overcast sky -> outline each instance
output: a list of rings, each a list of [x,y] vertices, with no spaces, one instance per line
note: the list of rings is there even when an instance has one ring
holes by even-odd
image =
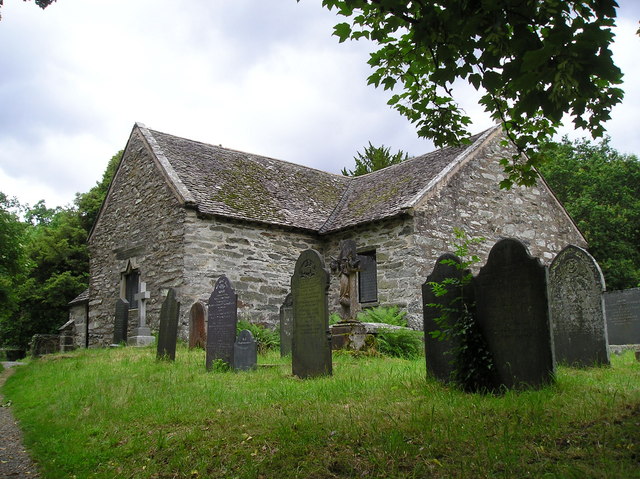
[[[44,198],[49,207],[71,204],[76,192],[86,192],[100,179],[109,159],[125,145],[135,121],[153,129],[209,143],[311,166],[336,173],[344,166],[353,167],[353,156],[369,142],[407,151],[412,156],[433,150],[431,143],[418,139],[413,126],[387,105],[388,94],[365,84],[370,71],[366,62],[372,46],[360,41],[339,44],[331,29],[341,19],[321,7],[321,0],[166,0],[60,0],[45,10],[20,0],[5,0],[0,23],[0,191],[31,205]],[[614,52],[616,62],[625,74],[625,101],[614,110],[608,129],[614,147],[625,153],[640,154],[640,61],[640,38],[635,35],[640,17],[640,1],[621,0]],[[479,132],[493,124],[478,105],[476,92],[468,88],[460,91],[465,97],[464,107],[474,120],[472,132]]]

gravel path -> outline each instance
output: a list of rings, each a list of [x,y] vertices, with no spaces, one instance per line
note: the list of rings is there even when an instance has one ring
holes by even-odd
[[[40,477],[34,464],[23,445],[22,433],[16,423],[11,410],[10,404],[6,404],[2,394],[0,396],[0,478],[38,478]],[[7,362],[3,362],[4,370],[0,375],[0,388],[4,384],[6,380],[14,371],[13,366],[20,363]]]

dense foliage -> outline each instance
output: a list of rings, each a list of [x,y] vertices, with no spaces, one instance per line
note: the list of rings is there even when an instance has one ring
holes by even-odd
[[[546,143],[539,149],[546,162],[539,169],[586,238],[589,243],[589,250],[601,266],[607,283],[607,289],[612,290],[640,286],[640,162],[636,156],[621,154],[611,147],[608,138],[596,143],[583,139],[572,142],[565,137],[560,143]]]
[[[368,82],[392,92],[389,104],[416,125],[420,136],[433,140],[437,146],[460,144],[469,134],[470,118],[455,101],[454,94],[457,80],[465,81],[483,93],[480,103],[496,122],[500,122],[519,151],[529,154],[523,162],[520,155],[504,160],[505,171],[510,175],[501,185],[508,188],[514,183],[529,185],[535,183],[536,145],[554,135],[565,113],[571,118],[575,126],[589,130],[594,137],[601,136],[613,106],[621,102],[624,92],[615,85],[621,84],[622,73],[614,63],[609,47],[613,39],[617,3],[613,0],[449,0],[445,1],[371,0],[323,0],[323,5],[350,20],[335,26],[334,32],[341,41],[366,38],[380,47],[372,53],[368,62],[373,70]]]
[[[96,217],[121,156],[121,151],[111,159],[101,181],[87,193],[77,195],[72,207],[49,209],[43,200],[31,207],[24,206],[0,193],[0,314],[0,345],[25,348],[34,333],[54,333],[68,319],[68,303],[88,286],[89,261],[86,239]]]
[[[354,158],[356,166],[354,170],[348,170],[344,167],[341,172],[343,176],[359,176],[376,171],[401,162],[408,159],[409,155],[401,150],[391,155],[390,148],[383,145],[379,147],[374,147],[369,141],[369,146],[364,148],[364,153],[357,152],[357,154]]]

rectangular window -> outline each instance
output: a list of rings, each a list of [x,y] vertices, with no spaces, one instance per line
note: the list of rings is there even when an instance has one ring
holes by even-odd
[[[139,291],[139,271],[132,271],[125,275],[125,298],[129,303],[129,309],[136,309],[138,306],[135,296]]]
[[[378,301],[377,294],[377,275],[376,254],[375,250],[358,254],[359,264],[358,282],[359,300],[360,303],[374,303]]]

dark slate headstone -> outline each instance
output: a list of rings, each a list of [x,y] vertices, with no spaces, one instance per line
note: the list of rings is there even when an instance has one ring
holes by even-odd
[[[204,349],[206,344],[205,313],[204,306],[199,302],[197,302],[192,305],[190,312],[189,327],[189,348],[192,349],[197,347]]]
[[[632,344],[640,344],[640,288],[634,288],[625,290],[605,292],[605,304],[609,344],[619,345]]]
[[[549,298],[554,347],[556,361],[575,366],[590,366],[600,364],[609,364],[609,353],[603,295],[605,284],[601,270],[594,258],[585,250],[576,246],[570,245],[563,249],[556,257],[549,267]]]
[[[252,333],[248,330],[242,330],[238,335],[238,337],[234,345],[233,364],[233,368],[236,370],[249,370],[257,368],[257,343],[254,339]]]
[[[291,353],[292,332],[293,322],[293,299],[290,292],[286,297],[284,302],[280,308],[280,352],[281,356],[285,356]]]
[[[317,251],[309,249],[302,252],[296,263],[294,273],[291,280],[291,288],[293,300],[292,370],[294,375],[301,378],[308,378],[323,375],[332,375],[331,345],[328,318],[328,300],[329,272],[325,269],[323,259]]]
[[[436,320],[446,312],[448,325],[453,325],[460,319],[462,308],[461,291],[456,287],[448,287],[448,293],[442,296],[436,296],[430,283],[439,283],[449,278],[454,278],[460,281],[468,271],[463,271],[451,264],[446,264],[442,261],[453,261],[460,265],[460,260],[457,256],[448,253],[439,257],[433,270],[422,286],[423,310],[425,342],[425,349],[426,367],[428,374],[442,381],[449,381],[453,368],[453,350],[457,347],[453,339],[442,340],[431,336],[431,331],[443,330]],[[436,303],[444,306],[445,310],[427,305]]]
[[[473,280],[475,292],[477,320],[481,332],[492,354],[496,371],[501,384],[507,388],[540,387],[552,381],[554,373],[554,359],[548,313],[548,305],[546,293],[546,268],[535,258],[531,257],[523,243],[514,239],[504,239],[497,242],[490,252],[487,263]]]
[[[217,281],[209,300],[208,311],[207,337],[206,358],[206,368],[211,370],[213,361],[220,359],[229,366],[233,366],[234,343],[236,338],[237,318],[237,295],[234,290],[230,281],[224,274]]]
[[[127,341],[128,320],[129,308],[129,301],[122,299],[118,299],[116,302],[114,327],[113,344],[118,345],[123,342]]]
[[[160,316],[160,326],[158,335],[157,354],[157,359],[164,359],[175,360],[180,304],[176,299],[176,293],[174,289],[170,288],[166,298],[161,307]]]

